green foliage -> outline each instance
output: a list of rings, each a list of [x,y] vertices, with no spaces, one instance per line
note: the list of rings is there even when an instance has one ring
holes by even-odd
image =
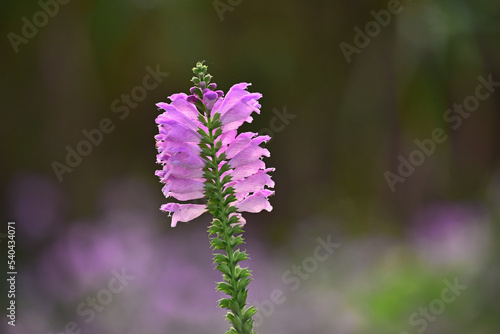
[[[225,241],[219,238],[215,237],[211,239],[211,244],[213,248],[213,249],[217,249],[224,250],[227,248],[227,245]],[[220,270],[219,267],[218,269]]]
[[[225,282],[218,282],[217,288],[216,289],[217,291],[221,291],[227,293],[228,295],[232,295],[234,291],[233,287],[229,284]]]
[[[223,281],[217,283],[216,290],[227,294],[230,298],[219,299],[218,306],[228,310],[226,318],[234,326],[225,333],[238,334],[253,334],[253,322],[252,317],[257,311],[254,306],[246,307],[248,290],[246,289],[251,279],[251,272],[246,268],[242,268],[239,263],[249,258],[247,252],[234,248],[244,243],[242,235],[243,231],[238,218],[235,214],[237,210],[235,206],[231,205],[236,199],[234,195],[234,188],[226,185],[231,181],[231,175],[221,176],[231,169],[227,161],[227,157],[224,152],[217,157],[217,153],[222,146],[222,142],[216,139],[222,134],[220,114],[216,113],[212,116],[207,112],[205,107],[199,107],[200,114],[198,120],[207,127],[207,131],[201,129],[197,132],[201,135],[200,146],[201,151],[200,155],[206,162],[203,170],[206,181],[204,185],[205,194],[208,199],[207,206],[208,211],[213,214],[215,218],[208,229],[212,250],[222,251],[222,253],[214,253],[213,259],[217,269],[223,274]],[[196,76],[192,80],[197,86],[204,82],[207,86],[213,77],[206,73],[208,67],[198,62],[193,71]],[[196,95],[201,92],[199,88],[194,91]]]

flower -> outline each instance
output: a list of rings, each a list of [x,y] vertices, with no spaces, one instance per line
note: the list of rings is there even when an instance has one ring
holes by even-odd
[[[257,101],[263,96],[259,93],[251,93],[247,91],[248,83],[240,83],[231,87],[225,97],[222,91],[216,89],[216,84],[211,83],[207,85],[202,82],[201,87],[207,87],[202,90],[198,87],[191,88],[192,95],[181,93],[170,96],[170,103],[161,102],[156,105],[163,112],[156,119],[160,133],[155,136],[158,153],[156,161],[164,167],[155,173],[165,185],[162,190],[166,198],[171,197],[180,201],[199,200],[206,197],[204,170],[207,160],[202,158],[200,144],[201,139],[200,130],[207,134],[207,126],[202,123],[199,118],[219,114],[221,126],[215,141],[221,143],[217,155],[225,154],[226,159],[220,163],[219,170],[227,163],[230,169],[222,173],[221,178],[229,176],[231,180],[225,184],[225,189],[232,186],[236,199],[233,204],[237,209],[240,224],[246,223],[240,213],[245,212],[257,213],[263,210],[271,211],[272,207],[269,202],[268,197],[274,194],[274,183],[268,173],[275,169],[266,167],[261,158],[270,156],[270,152],[259,145],[270,140],[270,136],[260,136],[256,133],[248,132],[238,133],[238,128],[245,122],[252,123],[252,113],[260,114],[260,105]],[[176,226],[177,222],[187,222],[198,217],[207,211],[207,205],[196,203],[169,203],[162,205],[160,209],[172,215],[172,227]],[[206,114],[199,112],[199,108],[204,109]]]

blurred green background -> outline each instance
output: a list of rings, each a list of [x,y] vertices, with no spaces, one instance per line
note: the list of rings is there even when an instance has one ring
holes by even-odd
[[[263,93],[261,114],[243,130],[272,134],[266,165],[275,167],[276,196],[272,197],[273,212],[249,215],[246,229],[255,283],[254,301],[267,301],[273,288],[287,291],[286,300],[266,316],[259,333],[499,333],[500,266],[497,260],[500,189],[500,84],[500,6],[495,1],[229,1],[131,0],[43,2],[2,2],[0,26],[3,34],[0,93],[3,109],[0,135],[2,218],[17,223],[18,289],[18,327],[2,325],[8,333],[58,333],[70,319],[81,319],[74,311],[81,301],[105,287],[112,269],[131,263],[139,279],[90,323],[78,322],[86,333],[189,333],[222,332],[226,325],[221,312],[215,309],[217,294],[206,296],[206,319],[195,312],[201,297],[189,286],[202,284],[192,278],[205,275],[192,268],[211,268],[208,239],[203,234],[210,219],[205,216],[172,230],[169,217],[157,210],[164,200],[155,172],[156,103],[177,92],[188,92],[194,63],[204,59],[219,88],[226,91],[237,82],[252,82],[251,90]],[[342,246],[310,273],[295,292],[281,275],[314,254],[317,238],[329,236]],[[114,126],[71,171],[57,176],[54,163],[66,164],[67,146],[74,150],[85,137],[82,131],[96,129],[105,118]],[[468,288],[437,315],[410,317],[422,307],[429,308],[455,278]],[[127,107],[129,113],[115,112],[112,103],[136,92],[151,69],[164,73],[156,86]],[[433,132],[442,128],[445,140],[429,144]],[[148,298],[162,289],[168,291],[157,303]],[[161,303],[177,298],[182,301],[169,308]],[[425,142],[431,153],[426,154],[414,141]],[[101,258],[109,259],[100,270],[92,271]],[[215,286],[216,275],[205,283],[204,290]],[[156,323],[147,317],[150,312],[165,321]],[[6,289],[2,289],[1,305],[7,305]],[[176,295],[182,284],[188,284],[183,295]],[[163,276],[151,269],[166,266]],[[465,104],[462,114],[453,107]],[[140,302],[139,310],[128,307]]]

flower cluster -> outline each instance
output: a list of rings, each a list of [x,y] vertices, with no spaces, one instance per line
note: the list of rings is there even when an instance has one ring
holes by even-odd
[[[248,83],[235,84],[225,96],[211,80],[211,75],[207,73],[207,66],[198,62],[193,71],[195,75],[191,80],[195,85],[190,89],[191,95],[175,94],[170,97],[171,103],[160,103],[156,105],[164,111],[156,120],[159,127],[159,133],[156,137],[158,150],[157,161],[164,167],[156,173],[164,185],[163,192],[166,197],[172,197],[182,203],[170,203],[162,205],[161,209],[172,214],[172,226],[176,226],[178,221],[187,222],[207,211],[215,216],[208,230],[216,268],[222,273],[223,281],[217,283],[216,290],[226,293],[229,298],[220,298],[218,306],[229,310],[225,318],[233,325],[225,334],[254,334],[252,318],[257,311],[256,307],[247,305],[248,285],[251,280],[251,271],[240,266],[240,262],[248,259],[247,253],[236,247],[244,243],[242,226],[246,223],[240,212],[256,212],[273,210],[267,198],[273,194],[274,183],[268,174],[274,168],[267,168],[261,158],[270,156],[270,152],[259,145],[269,140],[270,136],[260,136],[256,133],[248,132],[238,133],[239,127],[245,122],[252,122],[252,113],[260,113],[258,100],[262,97],[260,93],[251,93],[247,91]],[[185,201],[205,199],[205,204],[190,203]]]
[[[263,210],[272,211],[268,198],[275,192],[268,189],[275,186],[268,173],[274,168],[267,168],[261,158],[270,156],[270,152],[259,145],[269,140],[270,136],[260,136],[256,133],[249,132],[237,133],[238,128],[245,122],[252,122],[252,113],[260,113],[260,105],[257,101],[262,97],[261,93],[248,93],[247,88],[250,84],[240,83],[231,87],[225,97],[222,91],[217,89],[216,83],[208,83],[212,76],[206,75],[204,80],[197,77],[192,78],[196,86],[190,89],[192,95],[181,93],[170,95],[171,104],[162,102],[156,105],[164,112],[156,118],[160,133],[155,137],[158,151],[157,162],[164,167],[155,173],[165,185],[162,190],[167,198],[171,197],[181,201],[199,200],[205,197],[207,190],[205,173],[208,158],[204,158],[200,145],[203,135],[210,132],[206,125],[207,117],[220,123],[214,134],[213,141],[218,144],[217,157],[224,157],[218,167],[222,178],[231,181],[224,183],[224,189],[233,188],[235,199],[232,204],[236,207],[237,212],[247,212],[256,213]],[[188,222],[207,211],[207,204],[186,203],[170,203],[162,205],[160,209],[172,214],[172,227],[176,226],[177,222]],[[244,220],[239,213],[235,213],[238,217],[239,223],[244,224]]]

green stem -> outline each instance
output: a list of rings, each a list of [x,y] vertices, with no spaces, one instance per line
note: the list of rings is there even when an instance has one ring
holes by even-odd
[[[216,143],[215,139],[221,132],[221,126],[218,113],[211,117],[207,112],[198,119],[208,128],[207,132],[200,130],[202,137],[200,144],[202,151],[201,155],[207,163],[204,176],[206,180],[205,187],[205,193],[208,199],[208,210],[214,215],[214,219],[209,229],[210,236],[214,235],[211,240],[213,250],[221,250],[226,253],[214,253],[214,263],[217,263],[217,267],[223,274],[224,281],[218,283],[217,290],[227,293],[231,298],[222,298],[219,302],[219,306],[228,309],[227,318],[233,326],[225,333],[230,334],[254,334],[252,316],[258,311],[252,306],[246,307],[246,302],[248,290],[246,288],[251,279],[250,271],[246,268],[241,268],[238,263],[248,258],[246,251],[235,250],[236,246],[244,243],[242,236],[243,230],[239,224],[237,216],[231,214],[236,212],[236,207],[230,203],[235,201],[234,190],[226,184],[231,181],[230,177],[222,178],[222,174],[230,169],[227,163],[219,169],[218,165],[226,159],[225,154],[217,155],[220,144]]]

